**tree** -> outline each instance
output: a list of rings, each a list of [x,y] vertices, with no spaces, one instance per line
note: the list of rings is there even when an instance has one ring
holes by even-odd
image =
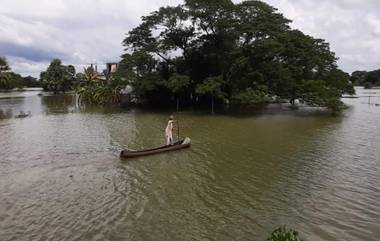
[[[160,103],[169,103],[168,99],[171,95],[168,90],[166,81],[163,77],[169,78],[168,65],[164,62],[160,62],[152,56],[155,54],[143,50],[139,50],[134,52],[131,54],[127,53],[122,56],[122,60],[117,75],[125,79],[126,83],[131,84],[134,89],[134,94],[141,98],[142,100],[146,100],[153,104]]]
[[[75,69],[72,65],[67,66],[63,65],[60,59],[56,59],[52,60],[46,71],[40,73],[40,79],[42,83],[45,90],[52,91],[56,94],[56,93],[60,92],[64,92],[67,90],[71,89],[72,83],[74,79],[75,75]]]
[[[370,71],[354,71],[351,76],[350,79],[353,84],[359,86],[363,86],[367,89],[369,89],[375,86],[380,86],[380,69],[376,70]]]
[[[373,86],[380,86],[380,69],[378,70],[376,70],[368,72],[365,79],[364,83],[369,83]]]
[[[372,83],[368,82],[365,82],[364,85],[364,89],[372,89],[373,87]]]
[[[148,100],[157,100],[161,103],[167,103],[169,98],[175,94],[178,103],[189,93],[199,92],[212,97],[212,107],[216,96],[232,102],[241,107],[255,106],[259,104],[265,104],[276,98],[286,99],[294,105],[296,98],[312,105],[324,106],[333,109],[339,109],[342,104],[340,98],[343,93],[353,93],[354,89],[349,80],[349,76],[337,67],[337,58],[326,41],[306,35],[300,31],[291,29],[289,25],[291,21],[287,19],[273,7],[261,1],[248,0],[236,4],[229,0],[186,0],[184,4],[172,7],[163,7],[142,18],[142,23],[129,32],[123,42],[126,51],[120,64],[123,75],[134,87],[136,95]],[[177,91],[178,76],[188,76],[192,81],[188,86],[186,83],[186,91]],[[210,88],[221,92],[216,95],[209,93]],[[306,87],[314,88],[312,99],[309,91]]]
[[[1,72],[4,71],[10,70],[8,63],[5,57],[1,57],[0,55],[0,70]]]
[[[9,85],[9,89],[18,88],[23,88],[24,86],[24,81],[22,76],[21,75],[10,71],[10,72],[7,73],[9,80],[10,80]]]
[[[232,102],[235,106],[244,107],[254,107],[263,103],[268,103],[271,99],[270,97],[265,90],[254,90],[248,87],[246,91],[241,91],[231,97],[232,101]]]
[[[191,78],[190,80],[189,76],[176,74],[172,74],[174,75],[169,79],[168,85],[167,83],[168,88],[172,91],[172,93],[176,95],[176,102],[177,102],[176,106],[177,112],[179,111],[179,107],[180,95],[182,93],[189,87],[191,83]]]
[[[98,74],[92,66],[91,66],[87,68],[84,68],[84,74],[79,76],[80,77],[82,77],[84,81],[90,82],[95,81],[99,80],[98,79]]]
[[[299,85],[300,91],[300,99],[312,106],[323,106],[327,107],[332,110],[333,113],[339,113],[344,108],[344,104],[340,100],[341,93],[335,88],[331,86],[326,85],[325,81],[321,80],[315,80],[311,81],[309,80],[305,80]]]
[[[3,57],[0,57],[0,89],[11,89],[15,88],[32,87],[39,87],[40,85],[36,78],[30,76],[24,77],[21,76],[21,75],[11,71],[11,69],[8,64],[7,60]]]
[[[214,76],[216,77],[211,77],[206,79],[202,84],[198,84],[196,88],[196,93],[200,95],[209,95],[211,98],[211,113],[214,113],[214,99],[222,99],[224,98],[224,94],[221,87],[222,87],[222,77],[220,76]]]
[[[6,58],[0,56],[0,89],[2,88],[7,89],[12,88],[12,85],[10,76],[8,72],[10,69],[8,64]]]
[[[76,71],[74,66],[72,65],[67,65],[69,66],[65,66],[65,76],[64,89],[71,89],[72,85],[74,85],[74,82],[75,84],[77,80],[76,77]]]
[[[27,77],[23,77],[22,83],[23,81],[23,86],[28,87],[41,87],[41,83],[37,80],[37,78],[30,76],[25,76]]]
[[[366,72],[368,71],[354,71],[351,75],[350,80],[354,85],[359,86],[363,86],[365,83],[366,78],[368,73]]]
[[[103,105],[116,104],[120,103],[120,95],[121,89],[125,87],[127,83],[126,79],[122,77],[123,71],[116,73],[111,73],[106,76],[106,80],[99,78],[99,75],[95,69],[91,66],[84,69],[84,73],[79,73],[74,77],[80,81],[75,88],[76,93],[80,95],[80,100],[92,104],[98,104]],[[70,71],[72,75],[76,72]]]

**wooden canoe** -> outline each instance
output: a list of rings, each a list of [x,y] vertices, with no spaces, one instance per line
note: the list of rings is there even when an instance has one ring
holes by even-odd
[[[176,142],[172,145],[167,145],[151,149],[140,150],[140,151],[126,149],[122,151],[121,150],[120,157],[123,158],[129,158],[157,154],[165,152],[173,151],[182,149],[190,147],[191,143],[190,138],[186,138],[184,139]]]

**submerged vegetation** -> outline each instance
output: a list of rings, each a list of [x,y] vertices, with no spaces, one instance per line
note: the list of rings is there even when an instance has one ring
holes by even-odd
[[[76,89],[77,93],[80,94],[82,100],[89,103],[100,104],[102,105],[107,104],[116,104],[120,102],[120,91],[126,84],[120,77],[112,75],[108,75],[106,79],[100,79],[94,68],[90,67],[84,70],[84,74],[79,77],[79,84]]]
[[[302,241],[302,240],[299,236],[298,232],[291,229],[288,229],[284,226],[276,229],[272,232],[271,237],[266,241]]]
[[[290,27],[290,21],[270,5],[260,1],[246,1],[236,4],[229,0],[186,0],[184,4],[172,7],[163,7],[147,16],[142,17],[142,23],[130,31],[123,41],[126,51],[120,64],[120,71],[134,87],[137,96],[154,103],[170,103],[174,98],[177,104],[182,103],[188,105],[202,105],[209,102],[212,109],[215,103],[219,105],[232,105],[243,108],[263,104],[280,99],[285,99],[292,103],[297,99],[310,105],[327,107],[337,112],[344,106],[339,97],[344,93],[354,94],[354,89],[349,80],[349,76],[337,67],[335,54],[330,50],[328,43],[321,39],[316,39]]]

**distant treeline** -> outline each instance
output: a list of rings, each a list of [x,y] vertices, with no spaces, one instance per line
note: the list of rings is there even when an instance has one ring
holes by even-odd
[[[380,86],[380,69],[372,71],[357,71],[353,72],[350,79],[352,83],[356,86],[363,86],[366,88],[371,88],[377,86],[377,87]]]
[[[16,88],[35,87],[41,87],[41,83],[35,78],[31,76],[24,77],[19,74],[12,72],[10,67],[5,57],[0,57],[0,90],[7,90]]]

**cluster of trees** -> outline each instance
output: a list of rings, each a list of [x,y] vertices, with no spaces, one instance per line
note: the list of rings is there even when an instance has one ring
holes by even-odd
[[[92,66],[85,68],[83,73],[76,73],[75,67],[71,65],[63,65],[61,59],[53,59],[47,69],[40,74],[40,80],[45,91],[50,91],[57,93],[74,90],[81,95],[81,99],[89,103],[102,104],[115,104],[120,102],[120,92],[127,84],[124,77],[123,78],[116,73],[107,73],[99,74]]]
[[[33,87],[40,87],[40,82],[35,78],[30,76],[24,77],[16,73],[12,72],[6,59],[6,58],[0,56],[0,89],[2,89],[7,90],[16,88]]]
[[[371,88],[375,86],[380,86],[380,68],[379,70],[369,71],[370,72],[364,71],[356,71],[352,73],[351,78],[351,82],[355,84],[353,85],[359,86],[363,86],[366,88]]]
[[[343,93],[354,93],[353,87],[349,80],[349,75],[337,68],[335,53],[330,51],[329,44],[321,39],[316,39],[290,27],[290,21],[270,5],[260,1],[250,0],[235,4],[230,0],[185,0],[184,4],[172,7],[164,7],[142,18],[141,24],[129,32],[123,42],[125,49],[118,73],[134,86],[135,94],[153,103],[167,104],[176,100],[177,106],[181,104],[196,104],[201,105],[205,103],[231,105],[239,107],[250,107],[284,98],[292,103],[297,99],[311,105],[324,106],[336,111],[341,109],[343,105],[340,98]]]

